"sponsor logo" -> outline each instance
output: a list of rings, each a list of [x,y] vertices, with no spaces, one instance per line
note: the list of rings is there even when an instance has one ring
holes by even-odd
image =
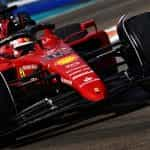
[[[71,71],[79,69],[80,68],[79,64],[80,66],[80,62],[76,61],[78,62],[74,62],[65,66],[65,68],[69,69],[68,72],[72,72]],[[78,68],[78,66],[79,66],[79,67]],[[71,68],[71,69],[70,70],[70,68]]]
[[[69,55],[71,56],[67,56],[60,59],[55,63],[58,65],[66,65],[71,63],[77,60],[77,56],[73,55]]]
[[[100,93],[102,91],[97,87],[95,87],[94,90],[95,93]]]
[[[26,77],[26,73],[24,73],[28,70],[34,70],[38,69],[38,65],[32,64],[28,65],[23,65],[23,66],[19,68],[19,73],[21,78],[22,78]]]
[[[38,68],[38,66],[34,64],[29,64],[31,65],[25,65],[21,67],[24,71],[27,70],[34,70]]]
[[[19,68],[19,73],[21,78],[25,78],[26,76],[26,75],[23,68]]]
[[[96,79],[93,78],[92,80],[81,83],[80,88],[83,88],[85,86],[97,81],[101,81],[100,80],[99,78],[94,78]],[[97,93],[101,90],[100,89],[96,87],[96,88],[93,89],[95,93]]]
[[[72,81],[62,78],[61,77],[61,81],[66,84],[68,85],[72,85]]]
[[[88,82],[92,80],[94,78],[90,77],[84,77],[86,78],[82,81],[87,82]]]
[[[80,74],[76,75],[72,77],[72,80],[76,80],[86,75],[88,75],[94,72],[93,71],[92,69],[91,71],[87,71]]]

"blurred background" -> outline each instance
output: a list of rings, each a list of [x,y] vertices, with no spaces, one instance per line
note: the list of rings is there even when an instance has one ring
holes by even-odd
[[[20,7],[14,12],[20,12],[20,11],[24,12],[28,12],[32,17],[38,21],[40,21],[48,17],[49,16],[54,17],[62,13],[64,13],[80,7],[80,8],[86,6],[84,5],[89,5],[89,4],[94,2],[96,0],[0,0],[1,3],[6,4],[9,6],[11,6],[16,5]]]

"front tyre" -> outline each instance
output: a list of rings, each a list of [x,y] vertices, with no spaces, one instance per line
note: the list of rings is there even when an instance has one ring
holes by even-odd
[[[14,100],[10,89],[5,78],[1,72],[0,73],[0,121],[1,119],[0,124],[0,135],[5,131],[10,128],[12,121],[16,115],[16,108]]]

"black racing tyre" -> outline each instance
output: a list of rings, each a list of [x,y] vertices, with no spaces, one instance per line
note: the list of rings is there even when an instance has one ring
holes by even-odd
[[[69,42],[70,42],[81,39],[82,38],[88,33],[86,30],[82,31],[80,27],[80,24],[78,23],[74,23],[72,24],[66,25],[55,30],[54,33],[59,37],[62,39],[65,39],[71,35],[75,34],[73,35],[75,36],[73,36],[66,41]]]
[[[128,45],[128,49],[123,49],[125,50],[121,51],[122,56],[125,58],[126,62],[128,65],[129,70],[131,74],[136,80],[140,80],[146,78],[150,76],[150,50],[149,52],[150,47],[149,36],[150,32],[149,28],[150,24],[150,13],[148,12],[134,16],[130,17],[124,16],[119,23],[117,28],[120,40],[122,42],[126,45]],[[150,89],[150,80],[146,80],[146,81],[139,82],[143,88],[149,91]]]
[[[1,119],[0,124],[0,134],[3,131],[7,130],[8,127],[9,129],[12,120],[16,115],[16,108],[14,100],[9,87],[6,80],[5,79],[5,78],[1,72],[0,73],[0,121]]]

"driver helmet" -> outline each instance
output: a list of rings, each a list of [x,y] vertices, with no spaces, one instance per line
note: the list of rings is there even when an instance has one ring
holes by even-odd
[[[33,50],[33,41],[30,40],[30,38],[22,37],[24,38],[21,38],[14,40],[11,42],[10,43],[10,44],[12,47],[14,51],[14,57],[18,57],[24,54],[26,54],[30,51]]]

